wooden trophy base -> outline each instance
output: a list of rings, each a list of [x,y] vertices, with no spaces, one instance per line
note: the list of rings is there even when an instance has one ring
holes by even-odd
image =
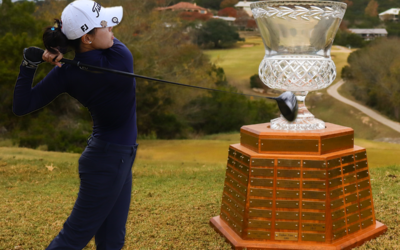
[[[354,131],[350,128],[327,123],[325,129],[305,132],[279,131],[270,129],[269,124],[260,124],[241,127],[241,143],[230,145],[229,150],[226,175],[220,215],[211,219],[210,224],[236,249],[343,249],[352,249],[385,232],[388,227],[375,220],[366,149],[354,145]]]

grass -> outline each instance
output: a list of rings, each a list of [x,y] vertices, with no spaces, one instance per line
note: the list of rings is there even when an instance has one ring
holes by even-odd
[[[229,245],[208,224],[209,219],[219,214],[225,171],[225,165],[228,145],[237,142],[238,134],[223,134],[214,136],[217,140],[178,141],[144,140],[139,142],[140,146],[134,169],[134,182],[131,206],[127,227],[126,244],[125,249],[230,249]],[[78,190],[79,182],[77,170],[78,154],[39,151],[30,149],[2,147],[0,151],[0,219],[0,249],[44,249],[61,229],[73,206]],[[358,249],[395,249],[400,248],[399,208],[400,166],[388,163],[399,161],[382,155],[385,151],[389,155],[395,155],[400,145],[373,142],[365,140],[356,140],[357,144],[367,147],[377,219],[389,227],[388,233]],[[92,240],[86,249],[96,249]],[[152,158],[148,156],[158,154]],[[382,165],[387,167],[373,167]]]

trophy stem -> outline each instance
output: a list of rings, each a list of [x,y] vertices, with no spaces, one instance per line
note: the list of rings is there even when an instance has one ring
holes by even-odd
[[[294,93],[298,102],[298,114],[296,119],[292,122],[287,121],[282,115],[278,118],[271,120],[271,128],[277,130],[295,130],[299,131],[306,130],[316,130],[325,128],[325,123],[321,120],[315,118],[313,114],[309,112],[305,104],[305,100],[308,93],[308,91],[296,91]]]
[[[314,115],[310,112],[308,110],[305,104],[305,100],[308,93],[308,91],[296,91],[294,93],[298,102],[298,114],[297,119],[301,119],[314,118]]]

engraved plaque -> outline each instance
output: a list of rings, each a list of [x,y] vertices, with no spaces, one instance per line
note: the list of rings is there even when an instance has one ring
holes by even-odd
[[[300,186],[300,181],[298,180],[279,180],[278,178],[277,183],[277,187],[280,188],[299,188]]]
[[[240,160],[242,159],[242,153],[236,151],[234,154],[235,159]]]
[[[373,225],[373,219],[372,218],[362,221],[362,223],[361,224],[363,229],[369,226]]]
[[[273,167],[274,165],[274,159],[266,159],[256,158],[252,158],[251,162],[253,167],[256,166]]]
[[[335,231],[345,226],[346,226],[346,220],[344,219],[339,219],[341,220],[334,221],[332,225],[333,231]]]
[[[266,231],[260,231],[252,230],[248,230],[247,237],[249,239],[264,239],[266,240],[271,239],[271,233]]]
[[[348,227],[348,233],[351,234],[356,232],[360,230],[360,224],[358,223],[355,224]]]
[[[258,146],[259,139],[260,138],[256,137],[243,133],[241,133],[240,144],[244,146],[257,152],[259,151],[259,144]]]
[[[226,178],[226,182],[234,188],[244,194],[247,194],[247,187],[244,185],[235,180],[229,176],[227,174]]]
[[[237,170],[238,169],[239,170],[247,176],[249,176],[249,167],[243,164],[237,164],[239,165],[235,166]]]
[[[328,163],[328,168],[332,168],[338,166],[340,166],[341,165],[340,158],[334,158],[336,159],[332,159],[327,161]]]
[[[298,226],[299,223],[297,222],[275,222],[275,229],[279,229],[294,230],[298,230],[299,227]]]
[[[303,171],[303,175],[302,173],[303,178],[318,178],[322,179],[326,178],[326,171]]]
[[[278,159],[278,163],[277,166],[282,167],[298,167],[298,169],[301,165],[301,160],[297,160],[283,159]]]
[[[333,178],[341,175],[341,168],[337,168],[335,169],[329,170],[328,173],[329,178]]]
[[[279,219],[294,220],[298,220],[299,218],[299,212],[290,212],[278,211],[280,212],[276,212],[276,216],[275,219]]]
[[[299,208],[299,201],[290,201],[276,200],[276,208]]]
[[[357,202],[356,204],[351,205],[346,208],[346,209],[347,214],[354,213],[352,212],[358,211],[359,206],[358,206]]]
[[[228,186],[227,185],[224,189],[225,192],[227,193],[237,201],[243,205],[245,204],[246,200],[245,196],[244,196],[240,194],[235,190],[231,188]]]
[[[269,177],[273,177],[274,175],[274,171],[273,169],[257,168],[252,168],[251,172],[252,176],[258,176]]]
[[[333,198],[343,195],[343,191],[342,188],[340,188],[330,191],[330,197]]]
[[[364,152],[356,153],[355,156],[355,160],[361,160],[366,158],[367,156],[367,154],[365,150]]]
[[[302,229],[303,233],[305,231],[314,231],[325,232],[326,228],[325,229],[326,225],[325,224],[319,223],[303,223],[302,225]]]
[[[239,225],[240,224],[238,224],[231,219],[226,214],[222,212],[221,213],[221,217],[230,227],[231,228],[239,235],[241,235],[242,229]]]
[[[223,202],[226,202],[234,208],[237,210],[235,211],[241,212],[243,215],[244,211],[244,206],[237,202],[229,196],[228,195],[224,193],[223,196]]]
[[[250,219],[248,223],[248,227],[251,228],[258,228],[267,229],[271,229],[271,221],[260,220],[256,220]]]
[[[320,199],[325,200],[326,198],[326,194],[325,192],[311,191],[305,191],[301,192],[303,193],[303,198],[306,199]]]
[[[356,175],[351,174],[351,175],[344,176],[343,179],[344,184],[350,183],[356,181]]]
[[[242,155],[241,160],[242,162],[249,166],[250,164],[250,157],[246,155]]]
[[[258,186],[269,187],[273,187],[273,179],[254,178],[251,178],[251,186]]]
[[[360,202],[360,207],[361,209],[369,207],[371,204],[371,199],[368,199]]]
[[[359,214],[357,213],[352,215],[351,215],[347,217],[347,223],[350,224],[359,220]]]
[[[300,171],[296,170],[286,170],[278,169],[277,171],[277,175],[278,177],[293,178],[300,178]]]
[[[370,183],[369,180],[365,180],[358,183],[358,188],[361,189],[368,187],[370,187]]]
[[[288,241],[298,241],[298,233],[279,232],[276,232],[275,235],[275,240]]]
[[[232,177],[233,175],[233,178],[241,182],[242,183],[247,184],[248,180],[248,177],[240,172],[236,170],[229,166],[227,168],[227,173],[229,173]]]
[[[347,155],[349,156],[345,156],[341,158],[342,164],[350,163],[354,161],[354,156],[352,155]]]
[[[250,195],[253,196],[269,197],[273,197],[273,191],[268,189],[263,189],[251,188],[250,191]]]
[[[250,199],[250,207],[272,207],[272,200],[256,199]]]
[[[325,213],[306,212],[303,212],[302,215],[302,220],[317,220],[324,221],[325,219]]]
[[[287,140],[283,139],[261,139],[261,151],[278,152],[311,152],[318,153],[319,148],[318,145],[318,140],[307,140],[303,139],[299,140],[291,139]]]
[[[333,234],[334,241],[335,240],[339,239],[347,235],[347,229],[345,228],[343,229],[338,231]]]
[[[342,184],[342,178],[340,177],[335,179],[329,180],[329,186],[330,188],[335,187]]]
[[[303,188],[310,189],[325,189],[326,187],[326,182],[324,181],[303,181]]]
[[[276,192],[276,197],[279,198],[298,198],[299,196],[299,191],[293,191],[283,190],[279,190],[277,191]]]
[[[259,209],[249,209],[249,216],[252,217],[256,217],[271,218],[272,216],[272,212],[271,210]]]
[[[229,216],[231,218],[237,222],[238,224],[242,224],[243,220],[243,217],[233,209],[231,208],[227,205],[223,203],[221,207],[222,207]]]
[[[360,198],[364,198],[370,196],[370,190],[369,189],[365,189],[365,190],[359,192],[359,196]]]
[[[343,167],[343,174],[351,173],[352,172],[356,170],[354,169],[356,169],[354,164],[351,164]]]
[[[353,148],[354,147],[354,143],[353,138],[354,138],[354,134],[352,132],[352,134],[336,137],[325,139],[321,139],[321,153],[323,154],[328,152],[337,151],[343,149]]]
[[[230,148],[228,150],[228,155],[234,157],[235,155],[235,150],[234,150]]]
[[[303,168],[317,168],[324,169],[326,168],[326,164],[325,161],[306,160],[303,160]]]
[[[325,208],[325,202],[313,202],[303,201],[302,204],[302,208],[305,209],[309,209],[324,210]]]
[[[365,171],[358,172],[357,175],[357,179],[361,179],[365,178],[369,176],[368,170],[363,170]]]
[[[356,165],[356,169],[358,170],[364,168],[365,168],[369,165],[368,164],[366,160],[365,161],[357,162]]]
[[[352,193],[357,191],[357,185],[355,184],[351,184],[347,186],[345,186],[344,191],[345,189],[345,194]]]
[[[302,241],[312,241],[321,242],[325,242],[325,234],[315,234],[307,233],[303,233],[302,236]]]
[[[365,218],[372,215],[372,209],[368,209],[361,211],[361,213],[360,218],[364,219]]]
[[[356,201],[358,198],[357,193],[353,194],[352,194],[345,197],[345,200],[346,204],[352,202]]]
[[[345,216],[345,212],[344,209],[339,209],[339,210],[332,212],[332,219],[338,219],[344,216]]]
[[[334,209],[339,207],[343,205],[344,205],[343,198],[338,199],[333,201],[331,201],[331,208]]]

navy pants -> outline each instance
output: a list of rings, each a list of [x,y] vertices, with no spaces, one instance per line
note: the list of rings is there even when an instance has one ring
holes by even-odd
[[[79,160],[79,165],[80,187],[77,200],[70,215],[64,224],[63,228],[53,241],[52,241],[46,250],[82,250],[95,235],[96,245],[98,250],[119,250],[124,246],[125,228],[130,204],[132,184],[132,166],[136,155],[137,145],[129,146],[112,144],[105,142],[93,137],[88,140],[88,145],[82,154]]]

